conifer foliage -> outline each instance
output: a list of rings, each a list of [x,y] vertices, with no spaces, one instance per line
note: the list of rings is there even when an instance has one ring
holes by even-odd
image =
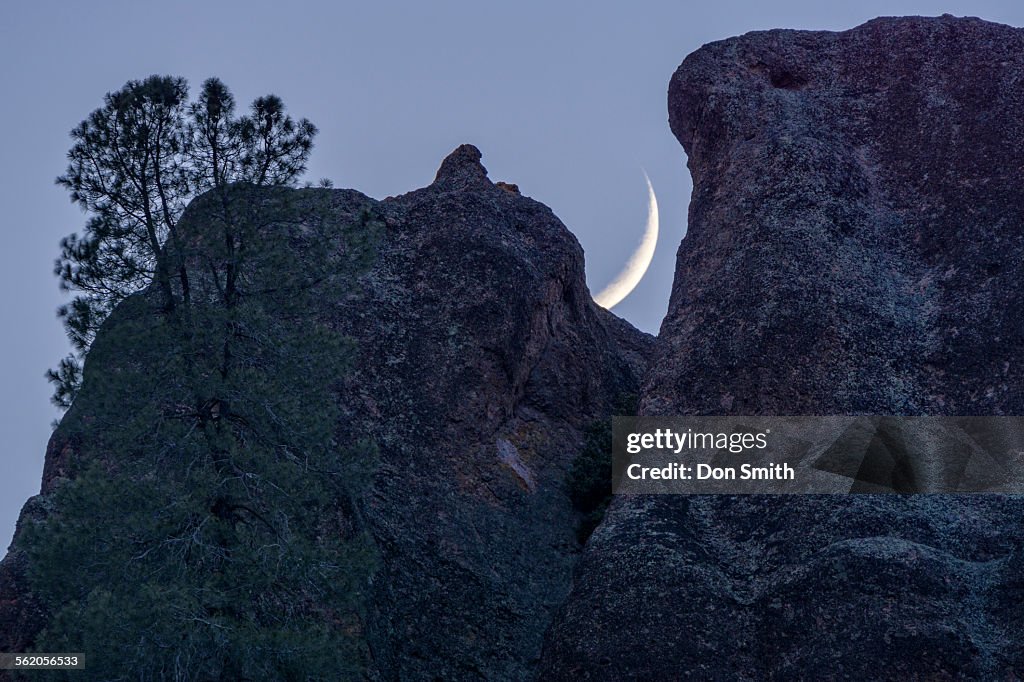
[[[18,542],[29,557],[31,590],[48,616],[35,649],[89,652],[87,679],[358,679],[365,659],[361,608],[376,565],[375,548],[361,516],[361,497],[374,470],[375,446],[343,426],[337,392],[353,362],[355,344],[332,325],[331,306],[372,258],[373,216],[347,224],[334,214],[327,190],[288,190],[304,169],[316,128],[289,118],[277,97],[257,98],[247,116],[235,116],[233,98],[221,81],[209,79],[191,104],[183,80],[156,76],[124,86],[75,130],[68,172],[58,180],[90,214],[84,236],[65,239],[57,273],[78,296],[62,315],[86,364],[70,358],[54,374],[66,399],[81,391],[54,434],[72,452],[45,498],[46,513],[28,523]]]
[[[214,77],[205,82],[197,99],[189,103],[187,81],[173,76],[150,76],[106,95],[104,103],[73,130],[66,173],[56,180],[89,215],[83,234],[73,233],[63,240],[55,269],[63,288],[76,294],[59,312],[76,352],[47,374],[55,386],[54,403],[68,408],[79,386],[82,361],[99,328],[116,305],[126,297],[151,285],[158,287],[166,311],[173,312],[179,303],[189,304],[190,284],[182,258],[182,245],[178,224],[185,206],[200,193],[238,183],[267,186],[292,186],[304,171],[317,129],[307,119],[296,121],[286,114],[282,99],[272,95],[256,98],[246,115],[236,116],[234,97],[223,83]]]

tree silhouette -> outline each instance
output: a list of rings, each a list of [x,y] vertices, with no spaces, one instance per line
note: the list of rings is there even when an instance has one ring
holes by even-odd
[[[129,669],[136,679],[359,679],[366,652],[360,629],[362,601],[377,562],[375,548],[362,520],[360,499],[373,471],[376,449],[368,438],[339,438],[338,390],[353,361],[356,345],[332,325],[332,304],[374,257],[373,237],[380,225],[368,212],[349,225],[332,211],[329,192],[288,190],[305,167],[316,128],[290,119],[278,97],[259,97],[245,116],[235,116],[233,96],[219,80],[207,80],[195,102],[188,103],[184,80],[156,77],[127,84],[75,130],[68,172],[58,180],[91,215],[84,236],[65,239],[58,271],[65,286],[80,294],[62,314],[78,350],[89,357],[83,368],[74,357],[52,372],[65,405],[81,386],[81,397],[60,424],[55,438],[78,449],[47,498],[48,515],[27,524],[20,543],[30,558],[32,591],[47,612],[47,626],[34,643],[38,649],[88,650],[95,679],[118,679]]]
[[[305,168],[317,128],[305,118],[297,122],[285,113],[284,103],[274,95],[256,98],[246,116],[236,116],[234,98],[221,80],[207,79],[196,102],[188,103],[188,86],[183,78],[155,75],[140,81],[130,81],[121,89],[105,96],[104,103],[71,132],[74,143],[68,154],[69,166],[57,181],[89,215],[83,235],[74,233],[63,239],[55,270],[63,289],[77,293],[73,300],[58,310],[76,352],[47,374],[55,386],[54,403],[67,408],[77,393],[83,359],[103,322],[119,302],[151,285],[159,288],[163,312],[168,315],[186,314],[192,294],[178,223],[187,204],[199,194],[213,189],[225,193],[230,185],[240,183],[265,186],[293,186]]]

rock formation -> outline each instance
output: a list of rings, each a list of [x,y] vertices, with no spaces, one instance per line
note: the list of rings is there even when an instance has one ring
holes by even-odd
[[[348,303],[340,316],[363,352],[350,388],[352,416],[372,414],[383,462],[370,500],[372,531],[383,555],[371,625],[371,649],[383,679],[521,679],[533,673],[546,626],[567,591],[575,555],[574,514],[564,488],[564,479],[580,444],[580,428],[591,420],[609,416],[620,393],[635,390],[651,343],[648,337],[594,304],[585,285],[582,252],[577,242],[547,207],[490,183],[474,146],[461,146],[444,161],[432,186],[380,203],[389,236],[366,283],[367,300]]]
[[[843,33],[769,30],[706,45],[686,58],[671,80],[668,97],[671,128],[686,150],[694,184],[687,235],[680,246],[671,301],[640,401],[643,414],[1020,414],[1024,409],[1024,301],[1018,285],[1024,272],[1024,31],[975,19],[878,19]],[[542,679],[1014,679],[1024,674],[1024,652],[1018,635],[1024,618],[1024,590],[1019,571],[1024,549],[1024,501],[996,496],[846,497],[740,497],[637,497],[617,499],[583,555],[568,602],[546,643]]]
[[[592,420],[608,418],[621,393],[635,393],[653,340],[594,304],[585,285],[582,248],[547,207],[488,179],[478,149],[464,144],[444,160],[434,182],[426,188],[378,202],[351,190],[294,189],[293,204],[297,217],[308,207],[328,202],[333,220],[355,223],[367,215],[380,226],[371,266],[322,303],[329,322],[356,342],[356,364],[338,394],[345,420],[339,427],[344,438],[372,437],[379,449],[379,466],[363,512],[382,561],[373,581],[364,629],[370,677],[382,679],[525,679],[534,673],[545,629],[568,590],[572,564],[579,551],[574,529],[578,519],[565,488],[566,475],[582,443],[582,428]],[[24,651],[46,620],[27,587],[20,532],[0,570],[0,651]],[[65,473],[67,457],[102,457],[90,449],[89,437],[71,444],[66,434],[90,407],[76,403],[50,441],[42,495],[26,505],[22,522],[46,504],[47,494]],[[206,214],[202,197],[186,213],[191,229],[201,232]]]
[[[306,207],[329,205],[332,221],[373,223],[370,263],[317,302],[316,316],[355,343],[355,366],[337,390],[341,440],[373,438],[381,459],[360,511],[380,557],[360,633],[369,679],[621,680],[736,679],[1018,679],[1024,677],[1024,499],[1001,496],[641,496],[616,498],[581,555],[565,476],[582,448],[586,424],[609,417],[624,394],[639,392],[642,415],[1024,414],[1024,180],[1024,31],[977,20],[948,18],[879,19],[842,33],[771,30],[713,43],[686,57],[669,89],[670,125],[687,153],[694,183],[687,236],[680,247],[670,307],[657,343],[593,304],[584,282],[582,249],[551,211],[507,183],[491,183],[473,146],[461,146],[446,159],[429,187],[378,202],[352,190],[288,190],[300,238]],[[106,457],[90,426],[89,377],[116,370],[130,353],[107,353],[91,359],[83,392],[50,441],[41,495],[26,503],[11,551],[0,565],[0,651],[26,650],[49,617],[32,595],[25,528],[52,512],[53,493],[77,460]],[[183,220],[198,234],[210,217],[201,198]],[[302,249],[302,240],[281,238],[261,247]]]

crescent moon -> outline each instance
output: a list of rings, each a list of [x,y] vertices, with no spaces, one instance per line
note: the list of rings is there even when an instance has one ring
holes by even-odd
[[[645,275],[654,255],[657,243],[659,228],[659,217],[657,199],[649,178],[644,171],[648,192],[648,217],[646,227],[638,247],[629,259],[621,272],[602,290],[594,297],[595,303],[607,309],[611,309],[629,295]]]

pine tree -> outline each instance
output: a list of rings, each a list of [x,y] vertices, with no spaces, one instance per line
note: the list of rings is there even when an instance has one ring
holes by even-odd
[[[371,258],[375,221],[368,213],[355,226],[338,223],[325,195],[285,189],[303,172],[316,129],[306,121],[294,123],[277,97],[258,98],[246,116],[236,117],[231,93],[215,78],[207,81],[193,104],[181,79],[154,77],[125,85],[76,130],[68,173],[59,180],[91,214],[84,236],[65,239],[59,270],[63,283],[80,294],[63,313],[68,330],[87,363],[67,360],[54,372],[60,397],[69,404],[81,381],[81,397],[60,425],[60,437],[85,454],[66,461],[66,476],[46,499],[47,517],[29,523],[19,541],[29,557],[31,588],[50,616],[35,649],[89,651],[88,679],[357,679],[363,664],[360,607],[377,559],[362,520],[360,499],[373,471],[375,452],[372,442],[340,442],[337,390],[352,362],[354,343],[330,327],[327,305]]]
[[[196,102],[188,103],[188,85],[182,78],[155,75],[141,81],[130,81],[119,91],[107,94],[102,105],[73,130],[68,170],[56,180],[89,215],[83,235],[72,234],[63,240],[55,271],[63,288],[78,295],[59,312],[77,355],[67,357],[47,375],[55,385],[54,403],[67,408],[77,392],[81,363],[98,330],[115,306],[128,296],[151,285],[159,289],[164,312],[171,316],[190,303],[191,285],[182,258],[184,246],[177,226],[184,208],[197,194],[243,182],[263,186],[292,186],[304,170],[317,129],[307,120],[293,121],[276,95],[256,98],[247,116],[235,117],[233,95],[219,79],[207,79]]]

